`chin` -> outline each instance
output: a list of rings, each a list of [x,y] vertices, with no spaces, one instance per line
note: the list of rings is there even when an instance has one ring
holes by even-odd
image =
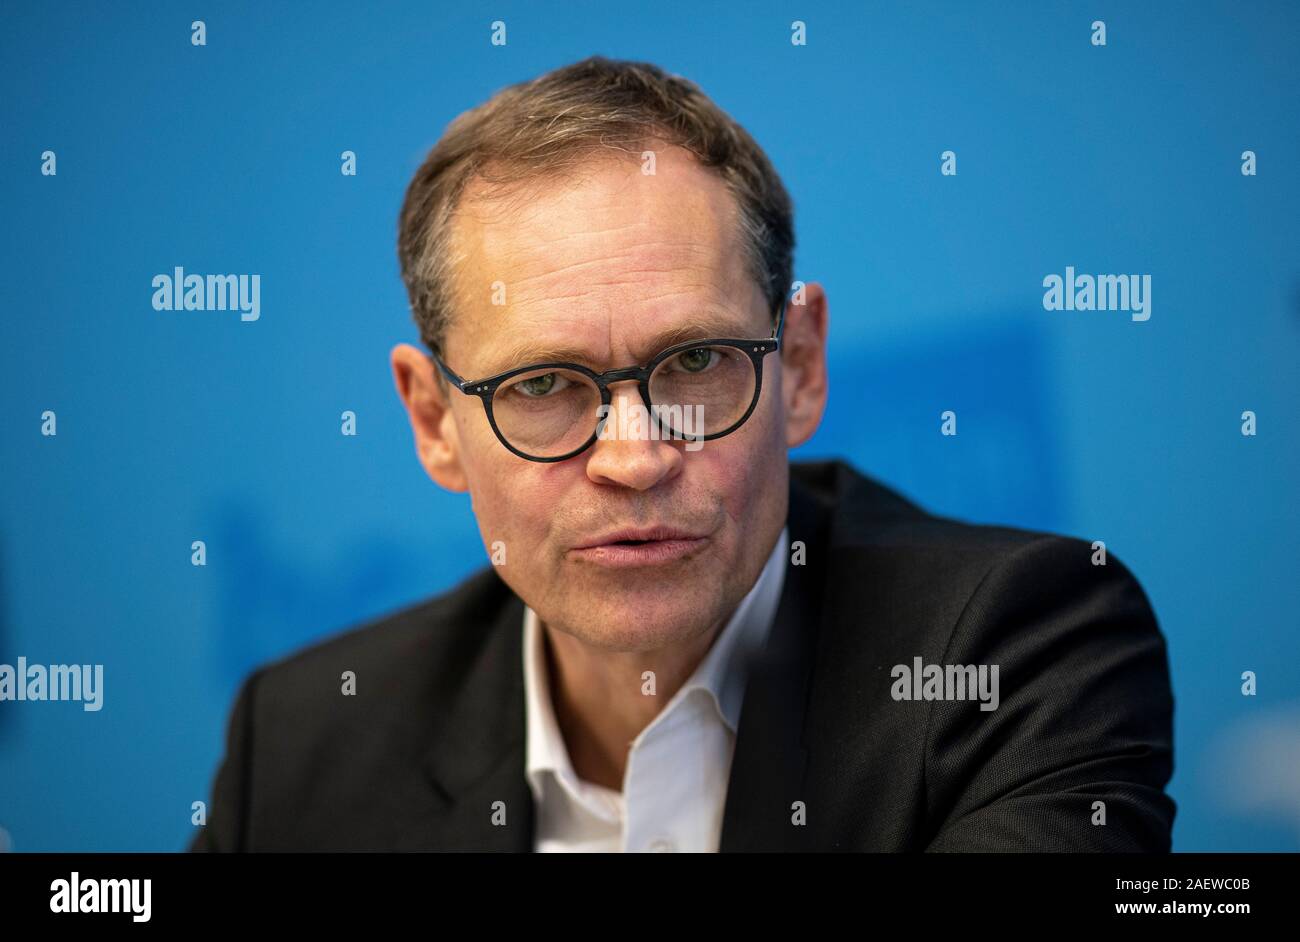
[[[722,614],[714,611],[716,604],[693,604],[688,598],[664,599],[664,590],[661,586],[655,593],[657,598],[614,599],[608,596],[597,598],[574,598],[566,607],[566,617],[559,623],[585,643],[612,651],[648,651],[697,638],[719,620]]]

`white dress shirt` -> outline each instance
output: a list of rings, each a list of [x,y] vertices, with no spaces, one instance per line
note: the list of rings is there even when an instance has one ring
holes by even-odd
[[[550,692],[541,625],[535,612],[525,605],[523,647],[527,727],[527,777],[535,802],[535,850],[540,852],[573,851],[658,851],[713,852],[718,851],[724,805],[746,679],[742,674],[745,653],[762,647],[770,629],[783,586],[789,532],[784,528],[756,583],[740,603],[696,669],[630,747],[621,792],[577,778],[556,719]]]

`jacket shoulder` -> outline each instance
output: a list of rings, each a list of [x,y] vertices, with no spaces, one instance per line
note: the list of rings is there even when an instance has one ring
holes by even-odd
[[[824,507],[830,518],[828,544],[831,552],[887,552],[901,559],[941,559],[984,571],[1000,558],[1012,555],[1028,545],[1044,541],[1072,544],[1077,547],[1091,544],[1078,537],[1035,529],[983,523],[932,513],[897,490],[861,472],[842,460],[791,465],[795,486],[802,488]]]
[[[477,572],[448,591],[339,632],[256,669],[245,682],[243,693],[251,702],[251,721],[262,747],[281,745],[298,755],[343,744],[374,740],[379,729],[398,737],[418,737],[423,727],[417,718],[437,716],[446,697],[457,688],[468,667],[481,658],[504,623],[500,617],[515,597],[491,567]]]
[[[352,627],[258,668],[244,679],[230,714],[225,754],[214,781],[210,822],[190,846],[196,850],[311,849],[374,849],[404,846],[407,824],[434,799],[420,764],[430,745],[432,730],[476,664],[498,664],[517,600],[493,569],[486,568],[442,594]]]
[[[973,523],[928,512],[888,487],[836,462],[811,476],[827,510],[828,532],[822,551],[824,590],[809,723],[823,754],[818,764],[827,803],[846,810],[834,821],[835,846],[922,850],[1167,850],[1173,804],[1160,792],[1170,773],[1172,699],[1164,641],[1146,595],[1129,569],[1108,549],[1103,564],[1089,539],[1031,529]],[[964,673],[985,666],[994,691],[975,707],[969,695],[914,697],[900,681],[918,662]],[[1110,803],[1117,820],[1109,829],[1088,824],[1093,798]],[[864,810],[853,796],[876,794],[876,804]],[[810,546],[807,565],[817,562]]]
[[[980,523],[931,513],[897,491],[838,460],[800,469],[793,477],[827,509],[826,554],[831,621],[852,635],[861,635],[861,621],[845,614],[869,609],[883,618],[889,612],[909,612],[910,642],[945,647],[954,627],[980,592],[1029,590],[1062,600],[1102,580],[1136,595],[1141,606],[1149,605],[1144,592],[1127,565],[1107,548],[1105,566],[1095,565],[1092,539],[1035,529]]]
[[[511,599],[510,591],[490,566],[474,573],[447,591],[351,626],[261,666],[256,672],[264,677],[288,682],[314,672],[323,665],[350,662],[360,668],[410,672],[410,658],[438,660],[440,655],[453,655],[475,639],[499,615],[501,606]]]

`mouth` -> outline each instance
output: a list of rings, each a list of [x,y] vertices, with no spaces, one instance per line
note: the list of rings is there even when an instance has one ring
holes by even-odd
[[[699,552],[708,542],[708,536],[672,528],[656,528],[619,530],[603,535],[569,551],[568,555],[570,559],[608,568],[630,568],[665,564],[685,559]]]

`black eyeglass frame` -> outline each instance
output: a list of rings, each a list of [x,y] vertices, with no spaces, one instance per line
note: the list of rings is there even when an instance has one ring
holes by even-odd
[[[463,394],[480,397],[490,426],[501,444],[517,456],[531,461],[549,463],[567,460],[585,452],[598,438],[608,416],[598,418],[593,434],[578,448],[557,457],[540,457],[524,453],[510,443],[498,427],[493,413],[492,400],[498,388],[512,377],[542,369],[564,369],[580,373],[591,379],[599,390],[602,406],[609,407],[612,399],[609,389],[611,383],[636,380],[643,404],[650,414],[656,416],[650,399],[649,380],[655,369],[672,355],[707,346],[729,346],[739,349],[750,357],[755,376],[755,387],[751,401],[743,414],[731,425],[722,431],[700,436],[690,436],[691,440],[706,441],[715,440],[733,432],[748,419],[756,407],[762,390],[763,362],[766,355],[780,350],[786,312],[790,298],[788,294],[782,303],[777,324],[770,337],[761,339],[713,338],[686,341],[666,348],[644,365],[596,372],[581,364],[566,362],[547,362],[524,365],[481,380],[466,381],[449,368],[437,354],[429,354],[440,370]],[[655,417],[656,425],[674,438],[685,437]]]

